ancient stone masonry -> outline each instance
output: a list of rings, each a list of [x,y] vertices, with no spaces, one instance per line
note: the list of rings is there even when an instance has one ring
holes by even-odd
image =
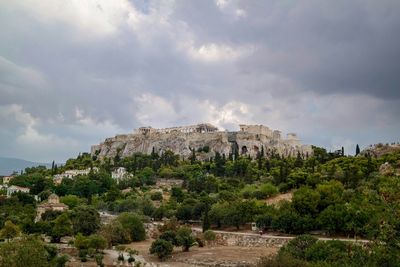
[[[148,154],[152,152],[153,148],[158,153],[162,153],[168,150],[187,158],[191,155],[193,149],[203,151],[195,155],[202,161],[214,156],[218,152],[227,156],[231,153],[255,158],[263,149],[265,156],[270,156],[274,153],[287,157],[295,157],[299,153],[304,157],[312,154],[312,149],[310,145],[303,145],[294,133],[288,133],[286,139],[281,137],[281,132],[277,130],[272,130],[265,126],[261,125],[240,125],[240,130],[232,132],[224,131],[219,131],[217,127],[207,123],[195,125],[157,129],[150,127],[142,127],[129,134],[120,135],[110,138],[99,144],[91,147],[91,155],[97,155],[100,159],[107,158],[114,158],[117,154],[121,157],[130,156],[138,152]],[[207,150],[203,149],[207,146]]]

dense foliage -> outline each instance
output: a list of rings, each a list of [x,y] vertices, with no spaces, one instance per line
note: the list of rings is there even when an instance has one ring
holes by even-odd
[[[11,184],[30,187],[30,194],[17,193],[9,198],[0,196],[0,226],[3,240],[12,238],[20,233],[31,233],[48,234],[56,243],[64,236],[80,234],[87,237],[98,234],[104,237],[107,246],[122,244],[145,239],[144,221],[151,219],[175,218],[184,223],[199,222],[205,231],[211,228],[232,228],[240,229],[250,222],[255,222],[260,229],[288,234],[303,234],[315,231],[329,235],[367,238],[379,244],[370,254],[382,257],[399,251],[400,223],[400,178],[394,174],[400,167],[400,153],[390,153],[378,158],[367,155],[344,156],[340,153],[328,153],[325,149],[314,147],[313,155],[298,155],[290,158],[284,158],[273,152],[263,148],[255,160],[243,155],[223,155],[216,153],[214,157],[202,162],[197,160],[197,155],[210,152],[208,147],[192,149],[192,157],[183,159],[169,151],[159,154],[154,152],[149,155],[139,154],[123,158],[118,155],[112,159],[102,159],[85,153],[67,161],[65,165],[48,169],[41,167],[29,168],[11,180]],[[42,220],[35,222],[36,208],[35,194],[44,202],[54,191],[70,209],[63,213],[51,212],[43,214]],[[318,261],[335,249],[341,251],[340,244],[315,242],[313,256],[300,258],[295,255],[295,260]],[[60,184],[54,184],[52,176],[71,169],[88,169],[92,170],[86,175],[80,175],[72,179],[64,178]],[[162,239],[174,245],[180,244],[186,249],[194,244],[194,240],[187,240],[174,229],[175,235],[166,233]],[[162,190],[154,188],[158,178],[183,180],[183,187],[177,185]],[[269,206],[266,200],[281,193],[290,193],[292,200]],[[119,167],[125,167],[129,175],[118,181],[111,178],[111,171]],[[109,224],[101,226],[99,211],[119,216]],[[384,172],[379,172],[379,167],[386,162],[388,166]],[[165,247],[165,242],[159,242],[158,247]],[[325,248],[326,243],[333,247]]]

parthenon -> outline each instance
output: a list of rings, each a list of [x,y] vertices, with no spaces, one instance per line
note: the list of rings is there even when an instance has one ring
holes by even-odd
[[[163,128],[159,129],[150,127],[152,126],[145,127],[141,127],[136,130],[137,133],[145,134],[154,133],[169,133],[173,132],[192,133],[209,133],[218,131],[218,128],[208,123],[202,123],[200,124],[192,125],[176,127]]]

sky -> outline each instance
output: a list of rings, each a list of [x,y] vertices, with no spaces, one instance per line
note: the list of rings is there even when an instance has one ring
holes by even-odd
[[[296,1],[286,0],[244,1],[215,0],[193,1],[99,0],[0,0],[0,156],[13,157],[42,162],[56,161],[62,162],[83,152],[108,137],[131,132],[137,127],[150,125],[157,128],[209,122],[224,130],[238,130],[238,124],[263,124],[286,133],[295,131],[304,143],[318,145],[334,151],[344,145],[346,153],[353,154],[357,143],[362,148],[377,142],[400,142],[400,0],[314,0]]]

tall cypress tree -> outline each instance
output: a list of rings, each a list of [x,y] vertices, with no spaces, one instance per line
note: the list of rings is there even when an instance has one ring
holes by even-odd
[[[191,165],[192,165],[196,163],[196,158],[195,149],[193,148],[192,150],[192,154],[190,158],[190,161]]]
[[[355,153],[356,157],[359,153],[360,155],[360,149],[358,143],[356,146],[356,155]]]

